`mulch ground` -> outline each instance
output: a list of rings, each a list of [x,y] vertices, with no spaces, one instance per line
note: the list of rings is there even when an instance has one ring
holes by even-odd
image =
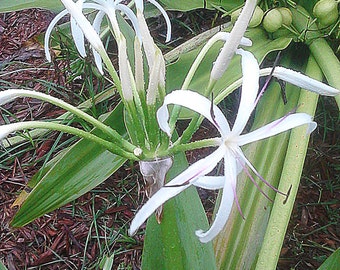
[[[32,268],[43,265],[40,269],[79,269],[84,265],[90,269],[98,259],[98,255],[111,254],[115,251],[114,269],[139,269],[142,249],[142,236],[138,236],[127,241],[119,241],[120,237],[127,235],[124,227],[133,217],[132,209],[136,209],[145,199],[141,179],[134,164],[127,164],[94,191],[84,195],[73,203],[40,218],[21,229],[10,228],[9,223],[15,211],[11,206],[19,192],[41,165],[39,161],[50,149],[57,134],[52,134],[50,140],[36,142],[27,153],[17,156],[12,153],[5,153],[1,148],[0,187],[0,258],[10,270]],[[339,210],[340,202],[340,182],[339,173],[340,163],[339,148],[333,146],[339,143],[339,129],[327,130],[326,140],[322,137],[326,128],[321,126],[318,133],[313,139],[313,146],[309,152],[304,173],[296,204],[279,263],[278,269],[316,269],[330,252],[340,246]],[[65,64],[61,62],[51,66],[46,64],[43,49],[37,39],[37,35],[45,30],[54,14],[39,10],[28,10],[0,15],[0,65],[2,69],[0,80],[0,88],[4,89],[17,85],[24,85],[39,91],[46,91],[46,85],[31,78],[38,78],[61,85],[66,85],[70,82],[62,71]],[[61,115],[62,111],[30,99],[22,99],[4,108],[10,111],[19,113],[15,116],[22,120],[49,118]],[[104,245],[102,239],[118,239]],[[190,161],[196,156],[188,155]],[[69,99],[74,99],[70,90]],[[205,153],[195,153],[204,156]],[[203,133],[210,129],[203,129]],[[25,62],[25,68],[21,65]]]

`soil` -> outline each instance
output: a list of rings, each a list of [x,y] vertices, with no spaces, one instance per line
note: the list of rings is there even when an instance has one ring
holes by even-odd
[[[49,140],[43,140],[15,149],[17,153],[24,149],[25,153],[17,154],[0,149],[1,162],[0,171],[0,258],[10,270],[15,269],[80,269],[85,265],[89,270],[97,264],[98,257],[115,252],[113,269],[140,269],[143,240],[142,234],[124,241],[115,241],[101,245],[99,239],[112,239],[126,235],[124,225],[130,222],[133,217],[133,210],[146,200],[142,181],[135,164],[126,164],[116,173],[96,189],[82,196],[74,202],[38,219],[25,227],[18,229],[9,228],[9,223],[15,211],[12,205],[16,197],[31,177],[42,166],[44,154],[49,153],[57,137],[61,142],[68,143],[69,137],[65,135],[60,139],[57,133],[52,133]],[[278,269],[316,269],[325,258],[331,254],[331,250],[340,247],[339,209],[340,203],[340,184],[339,171],[340,165],[339,146],[339,120],[332,128],[320,125],[318,132],[313,137],[296,203],[279,262]],[[54,15],[42,10],[33,9],[0,15],[0,88],[5,89],[16,86],[30,87],[37,91],[46,91],[46,81],[62,86],[53,90],[53,94],[61,95],[71,103],[77,98],[72,89],[77,86],[75,81],[70,82],[65,72],[68,63],[62,62],[47,65],[38,35],[44,31]],[[17,112],[16,118],[23,120],[50,118],[63,114],[64,110],[59,110],[31,99],[23,99],[15,103],[4,106],[3,110]],[[337,115],[336,105],[330,99],[323,99],[323,107],[334,108],[329,114]],[[214,192],[202,195],[209,198],[208,211],[212,209],[215,196]],[[205,156],[206,152],[187,155],[191,163],[199,156]],[[329,115],[321,114],[317,116],[325,121],[329,121]],[[202,136],[210,129],[206,126],[196,136]],[[2,123],[10,119],[0,119]],[[66,94],[61,92],[68,88]]]

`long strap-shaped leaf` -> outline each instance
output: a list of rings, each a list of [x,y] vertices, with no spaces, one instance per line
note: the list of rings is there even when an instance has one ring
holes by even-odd
[[[90,141],[82,139],[66,151],[50,161],[46,168],[41,170],[33,177],[29,186],[33,188],[12,220],[11,225],[15,227],[20,227],[25,225],[37,218],[60,207],[86,193],[104,181],[124,164],[126,159],[108,152],[106,149]],[[112,127],[123,135],[126,133],[122,115],[123,107],[120,103],[110,114],[104,122]],[[99,136],[104,136],[97,129],[92,132]]]

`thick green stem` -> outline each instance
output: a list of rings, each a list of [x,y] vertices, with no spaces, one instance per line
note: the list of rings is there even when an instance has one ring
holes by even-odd
[[[313,55],[330,85],[340,90],[340,63],[338,59],[329,45],[323,38],[319,38],[311,43],[309,47]],[[340,95],[336,95],[335,99],[340,110]]]
[[[317,63],[321,69],[329,84],[335,88],[340,89],[340,62],[337,57],[334,53],[332,49],[324,38],[322,38],[322,33],[320,32],[315,24],[310,25],[307,32],[306,28],[309,22],[309,18],[311,17],[305,9],[297,5],[297,8],[291,8],[293,16],[293,23],[297,30],[301,33],[301,37],[303,37],[303,41],[307,44]],[[340,108],[340,95],[337,95],[335,98],[339,108]]]
[[[298,189],[308,145],[309,136],[306,132],[306,127],[301,127],[294,129],[291,133],[289,143],[278,189],[281,190],[288,190],[291,188],[290,194],[286,202],[286,197],[276,196],[265,236],[256,266],[256,269],[260,270],[265,269],[271,270],[276,268],[284,238],[290,218]],[[302,91],[299,100],[299,104],[298,111],[314,115],[318,99],[318,95],[307,91]],[[306,74],[318,80],[322,80],[322,72],[312,55],[309,59],[306,71]]]

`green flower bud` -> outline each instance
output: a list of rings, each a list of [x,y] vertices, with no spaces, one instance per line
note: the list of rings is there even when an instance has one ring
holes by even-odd
[[[281,14],[282,18],[282,23],[287,26],[290,26],[292,24],[292,20],[293,20],[291,11],[287,8],[283,7],[281,7],[277,9]]]
[[[270,33],[272,33],[276,31],[282,26],[283,22],[282,16],[279,10],[277,9],[272,9],[265,14],[263,21],[263,26],[266,31]]]
[[[313,12],[314,15],[317,19],[321,26],[326,27],[336,22],[338,18],[338,13],[337,2],[334,0],[321,0],[314,5]]]
[[[261,20],[262,22],[264,12],[263,11],[260,7],[256,6],[256,7],[254,11],[253,15],[249,23],[249,27],[254,28],[261,24]],[[242,10],[243,9],[239,9],[233,12],[232,11],[231,18],[231,22],[234,23],[235,23],[240,14]]]

